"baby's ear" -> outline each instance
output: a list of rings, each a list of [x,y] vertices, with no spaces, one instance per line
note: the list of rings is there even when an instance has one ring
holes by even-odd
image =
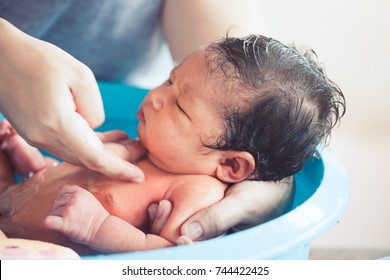
[[[255,162],[253,157],[250,153],[243,151],[224,151],[223,156],[219,162],[216,172],[216,174],[219,180],[229,183],[236,183],[242,181],[246,179],[250,176],[253,171],[255,167]]]

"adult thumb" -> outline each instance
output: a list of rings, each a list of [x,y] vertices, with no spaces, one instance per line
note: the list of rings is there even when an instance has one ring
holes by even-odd
[[[240,219],[235,210],[234,200],[226,196],[224,199],[217,203],[209,207],[198,212],[192,216],[182,225],[181,230],[181,234],[188,237],[194,241],[198,241],[207,239],[215,237],[223,234],[238,223],[239,223]]]

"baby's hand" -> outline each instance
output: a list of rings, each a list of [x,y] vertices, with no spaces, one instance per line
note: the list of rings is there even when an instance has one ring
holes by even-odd
[[[103,143],[107,151],[111,152],[120,158],[124,160],[133,162],[138,159],[142,158],[146,153],[145,149],[138,140],[130,139],[126,133],[122,131],[118,130],[110,130],[112,131],[100,132],[96,133],[99,138]]]
[[[65,185],[60,191],[53,205],[50,215],[45,218],[44,225],[47,229],[51,229],[59,231],[67,236],[75,242],[87,245],[91,244],[96,234],[106,218],[110,215],[95,197],[88,191],[76,185]]]

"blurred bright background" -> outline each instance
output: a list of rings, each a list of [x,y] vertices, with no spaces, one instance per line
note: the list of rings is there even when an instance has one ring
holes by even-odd
[[[351,198],[346,212],[339,223],[328,232],[312,243],[311,258],[316,259],[373,259],[390,255],[390,184],[388,176],[390,153],[390,64],[390,1],[370,0],[335,0],[321,1],[299,0],[276,0],[270,1],[260,0],[269,31],[269,35],[285,43],[293,42],[298,46],[309,47],[315,50],[329,77],[338,84],[345,94],[347,102],[347,112],[341,123],[332,136],[330,148],[343,164],[350,178]]]

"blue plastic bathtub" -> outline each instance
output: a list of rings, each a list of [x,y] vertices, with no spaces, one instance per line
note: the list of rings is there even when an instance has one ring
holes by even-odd
[[[86,257],[85,259],[213,259],[308,259],[311,241],[327,231],[339,221],[347,205],[349,198],[349,186],[347,176],[342,166],[331,152],[326,149],[321,149],[319,158],[311,158],[306,164],[302,172],[296,175],[296,192],[292,208],[289,212],[274,220],[243,231],[217,238],[189,245],[146,251]],[[139,105],[147,91],[118,84],[100,83],[100,87],[106,111],[106,121],[99,130],[118,129],[126,130],[131,137],[136,137],[136,129],[138,122],[135,115]]]
[[[308,259],[310,245],[313,240],[327,231],[339,221],[348,203],[349,197],[349,186],[347,176],[343,168],[334,155],[328,149],[321,149],[318,158],[310,158],[301,172],[295,175],[296,192],[291,210],[285,214],[271,221],[243,231],[217,238],[189,245],[173,247],[155,250],[117,254],[89,256],[83,257],[83,259],[133,259],[137,260],[150,259],[236,259]],[[134,88],[125,85],[100,82],[99,86],[101,91],[106,112],[106,121],[98,130],[105,131],[111,129],[121,129],[125,131],[132,137],[136,137],[136,129],[139,121],[135,117],[139,105],[147,91],[142,89]]]

